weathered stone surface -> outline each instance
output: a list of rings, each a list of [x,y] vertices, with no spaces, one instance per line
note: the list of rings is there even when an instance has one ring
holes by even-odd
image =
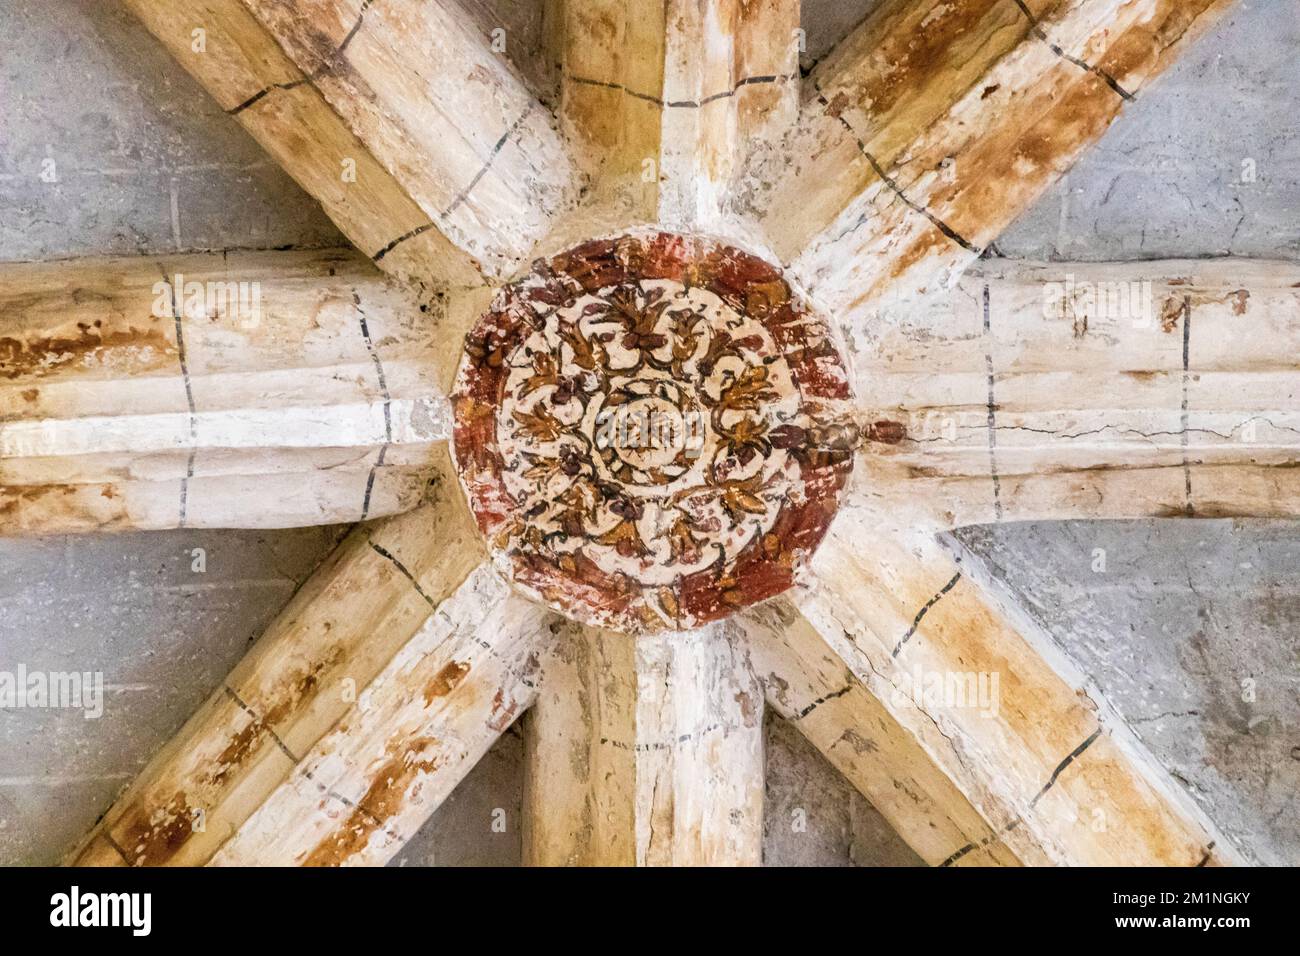
[[[956,541],[980,555],[989,572],[1006,582],[1015,598],[1092,679],[1151,752],[1232,837],[1268,866],[1300,864],[1300,707],[1295,692],[1300,646],[1300,549],[1296,522],[1158,522],[1039,523],[965,528],[955,535]]]
[[[1025,219],[1025,228],[997,244],[1003,251],[1047,250],[1033,253],[1038,258],[1111,259],[1134,254],[1196,255],[1215,254],[1290,255],[1296,248],[1289,210],[1295,203],[1294,151],[1286,147],[1288,90],[1294,90],[1289,38],[1295,19],[1288,4],[1243,4],[1213,43],[1174,84],[1131,110],[1100,165],[1085,166]],[[105,85],[112,105],[98,110],[108,116],[112,160],[143,155],[139,180],[124,174],[123,164],[99,162],[103,140],[98,117],[78,127],[87,133],[81,141],[69,136],[70,127],[58,133],[50,149],[43,124],[65,98],[64,77],[46,72],[47,81],[28,102],[31,70],[24,51],[14,57],[13,89],[22,89],[24,98],[6,99],[36,123],[6,124],[6,131],[18,129],[19,161],[0,155],[0,204],[17,212],[1,218],[24,233],[0,231],[0,243],[21,244],[31,236],[39,255],[53,255],[72,223],[74,251],[166,249],[189,243],[212,246],[253,245],[269,241],[258,237],[294,227],[293,214],[283,223],[273,190],[269,201],[259,185],[269,168],[246,142],[247,156],[223,165],[220,145],[209,146],[197,127],[185,141],[199,144],[205,165],[191,169],[153,167],[161,154],[147,147],[141,155],[135,132],[149,127],[147,98],[131,99],[147,87],[136,88],[135,60],[142,46],[110,26],[94,46],[114,50],[115,78]],[[1234,835],[1261,841],[1267,854],[1287,845],[1285,835],[1256,826],[1260,818],[1294,818],[1287,800],[1296,789],[1277,768],[1284,766],[1286,734],[1268,734],[1271,750],[1251,746],[1279,721],[1285,730],[1287,716],[1261,700],[1250,712],[1244,736],[1233,722],[1239,674],[1233,667],[1209,666],[1185,654],[1161,654],[1158,662],[1137,659],[1149,643],[1126,640],[1123,629],[1140,618],[1127,604],[1116,612],[1122,625],[1110,626],[1088,613],[1060,585],[1079,570],[1051,550],[1055,541],[1077,546],[1065,530],[1048,528],[1018,558],[1041,573],[1043,592],[1072,610],[1084,642],[1122,649],[1126,677],[1153,667],[1169,685],[1215,703],[1213,708],[1193,707],[1197,714],[1127,706],[1123,681],[1109,683],[1110,664],[1098,681],[1154,751],[1162,742],[1178,747],[1195,737],[1196,728],[1212,723],[1204,735],[1217,738],[1209,758],[1189,746],[1171,764],[1217,818],[1225,806],[1241,803],[1256,821],[1222,818]],[[1261,597],[1224,563],[1232,558],[1216,551],[1206,570],[1197,569],[1193,593],[1212,594],[1215,586],[1242,592],[1240,601],[1211,597],[1203,610],[1212,618],[1220,615],[1235,638],[1222,654],[1271,676],[1293,674],[1280,634],[1288,633],[1292,618],[1271,595]],[[0,806],[21,806],[29,819],[49,820],[54,828],[68,818],[64,796],[73,785],[62,781],[57,788],[26,782],[0,792]],[[96,614],[61,613],[55,623],[23,613],[24,634],[38,643],[51,632],[89,634],[94,648],[102,647]],[[60,159],[75,154],[79,143],[95,159],[80,166],[86,178],[55,191],[35,179],[36,160],[52,153]],[[119,708],[118,723],[94,722],[97,736],[85,738],[109,776],[124,780],[130,772],[113,768],[120,729],[142,726]],[[96,22],[126,24],[113,5],[73,1],[69,15],[47,28],[62,51],[64,31]],[[830,47],[833,31],[819,31],[829,19],[824,0],[806,0],[805,25],[811,28],[805,68]],[[51,590],[101,572],[99,563],[83,556],[82,563],[46,575]],[[1159,599],[1160,612],[1176,621],[1196,603],[1176,589]],[[24,727],[32,739],[44,742],[65,727],[62,713]],[[44,28],[44,5],[10,0],[7,4],[25,16],[24,25]],[[835,19],[846,27],[873,3],[863,0],[835,5]],[[1136,602],[1146,594],[1142,580],[1112,583],[1115,596]],[[34,774],[62,764],[39,747],[25,751]],[[1111,527],[1115,541],[1144,541],[1150,526]],[[247,173],[254,180],[247,205],[227,174]],[[220,655],[203,656],[207,646],[196,653],[202,674],[224,670]],[[1266,546],[1258,558],[1247,556],[1246,563],[1267,566],[1285,558]],[[190,111],[182,101],[180,108],[200,128],[208,114],[219,121],[216,109]],[[1259,168],[1255,183],[1242,179],[1247,158]],[[514,24],[505,2],[486,0],[484,8],[500,7],[505,21]],[[178,722],[192,704],[166,703]],[[1163,542],[1144,551],[1187,548],[1187,544]],[[1154,144],[1157,158],[1149,162],[1134,157]],[[1237,627],[1228,618],[1258,622],[1258,629]],[[1235,527],[1232,534],[1237,541],[1259,533]],[[143,630],[153,626],[145,611],[137,623]],[[1190,654],[1197,641],[1174,645]],[[193,227],[211,222],[223,227],[209,231]],[[41,89],[56,108],[42,108]],[[1143,705],[1167,702],[1139,695]],[[506,56],[519,56],[512,37]],[[83,645],[69,645],[71,655],[84,653]],[[181,695],[188,693],[184,677],[177,679]],[[144,654],[151,666],[159,661],[158,654]],[[1003,545],[994,537],[989,545],[994,552]],[[21,257],[2,248],[0,257]],[[1032,586],[1019,592],[1033,599]],[[147,720],[142,735],[154,732]],[[217,621],[213,633],[224,633]]]

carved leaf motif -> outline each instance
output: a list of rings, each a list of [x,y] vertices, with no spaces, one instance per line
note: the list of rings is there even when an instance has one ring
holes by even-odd
[[[689,564],[698,561],[702,542],[694,535],[689,523],[683,516],[679,515],[674,522],[667,535],[670,548],[670,563],[677,563],[684,562]]]
[[[532,355],[534,373],[526,379],[520,389],[518,397],[522,400],[535,391],[543,387],[557,385],[560,379],[556,362],[554,356],[546,352],[538,351]]]
[[[721,409],[735,411],[757,411],[763,403],[775,399],[776,395],[768,381],[768,369],[764,366],[749,366],[723,390],[719,404]]]
[[[591,342],[584,336],[576,323],[564,322],[559,324],[557,332],[563,342],[569,346],[573,354],[573,363],[586,371],[596,370],[600,357],[597,353],[598,345]]]
[[[747,465],[756,454],[768,454],[772,445],[766,438],[767,426],[761,419],[745,416],[730,428],[719,428],[719,433],[725,443],[728,453],[734,456],[743,465]]]
[[[723,506],[734,520],[739,520],[745,514],[754,514],[758,515],[767,513],[767,505],[763,500],[740,484],[732,484],[725,489],[723,497]]]
[[[607,546],[614,547],[619,554],[625,557],[643,557],[650,553],[641,536],[635,521],[630,519],[623,519],[611,529],[596,539],[596,543]]]
[[[518,409],[514,410],[513,417],[524,434],[535,441],[543,443],[556,440],[564,430],[564,426],[543,405],[538,405],[535,412],[531,413]]]

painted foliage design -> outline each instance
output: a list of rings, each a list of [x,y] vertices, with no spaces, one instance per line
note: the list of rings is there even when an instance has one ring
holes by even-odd
[[[778,270],[752,255],[699,238],[655,233],[591,242],[535,266],[528,276],[504,289],[470,335],[455,391],[455,453],[472,508],[498,562],[517,584],[567,614],[598,625],[637,630],[692,627],[781,592],[825,532],[852,461],[853,429],[836,421],[849,396],[844,364],[823,322],[800,307]]]

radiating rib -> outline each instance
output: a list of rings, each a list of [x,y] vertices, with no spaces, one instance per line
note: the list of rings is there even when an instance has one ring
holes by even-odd
[[[849,668],[789,599],[782,598],[746,612],[740,619],[755,669],[764,684],[769,705],[797,728],[870,802],[902,839],[929,865],[939,865],[951,856],[954,847],[976,844],[979,848],[959,859],[962,866],[1018,866],[1021,862],[928,752],[924,742],[900,724],[877,698],[871,687]],[[1022,847],[1027,863],[1043,863],[1032,847]]]
[[[213,865],[295,865],[312,866],[383,865],[395,855],[534,698],[538,660],[551,636],[550,612],[515,595],[489,565],[481,565],[384,667],[333,730],[320,739],[213,857]]]
[[[1100,136],[1123,108],[1231,3],[1224,0],[887,0],[874,8],[860,27],[812,74],[798,133],[754,175],[755,181],[779,184],[750,197],[778,254],[823,302],[851,321],[859,322],[871,305],[895,293],[942,286],[955,277]]]
[[[1113,264],[1041,264],[989,261],[972,270],[950,297],[885,315],[878,334],[860,344],[857,387],[868,418],[895,421],[907,434],[897,445],[869,445],[882,495],[928,496],[949,526],[1005,519],[1168,516],[1291,515],[1300,504],[1300,364],[1300,267],[1280,262],[1218,260]]]
[[[797,112],[799,4],[793,0],[673,0],[661,5],[628,0],[565,0],[563,4],[562,79],[562,118],[571,137],[582,144],[599,185],[598,200],[615,205],[635,219],[657,221],[674,228],[709,228],[720,223],[721,207],[743,150],[779,137]]]
[[[749,665],[743,644],[724,628],[715,627],[684,633],[636,637],[574,626],[560,633],[553,651],[543,662],[543,685],[539,701],[525,721],[527,753],[524,854],[529,865],[642,866],[689,865],[757,865],[761,862],[763,789],[762,692]]]
[[[456,283],[477,282],[476,271],[507,273],[524,260],[577,185],[569,158],[546,110],[530,95],[504,55],[494,52],[467,15],[448,2],[339,0],[130,0],[129,6],[230,113],[314,196],[350,239],[384,268],[404,277]],[[195,29],[205,31],[201,50],[196,49]]]
[[[979,587],[934,539],[917,513],[883,512],[859,502],[846,508],[812,565],[817,581],[797,598],[798,607],[826,642],[899,724],[913,734],[945,774],[995,828],[987,837],[952,846],[945,863],[954,863],[999,841],[1022,859],[1074,865],[1202,865],[1240,862],[1240,857],[1189,797],[1143,749],[1122,721],[1050,641],[998,594]]]
[[[433,220],[365,146],[239,0],[124,0],[125,4],[203,86],[320,205],[345,236],[386,271],[404,279],[461,285],[481,282],[478,264],[433,227]]]
[[[299,526],[355,520],[400,512],[418,504],[434,463],[434,449],[448,434],[448,412],[438,378],[447,361],[424,302],[389,281],[352,251],[248,252],[0,265],[0,535],[134,528]]]
[[[241,663],[106,814],[75,862],[81,866],[111,862],[106,846],[132,865],[201,865],[283,784],[322,738],[355,712],[355,702],[371,683],[460,590],[485,555],[460,491],[444,465],[432,501],[417,510],[353,532],[301,589]]]

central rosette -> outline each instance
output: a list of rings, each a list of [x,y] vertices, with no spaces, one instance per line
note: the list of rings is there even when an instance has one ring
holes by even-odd
[[[632,630],[692,627],[784,590],[826,529],[852,454],[825,441],[831,411],[849,395],[843,365],[824,324],[798,306],[779,270],[744,252],[697,238],[652,234],[593,242],[536,265],[532,274],[505,288],[469,337],[455,395],[455,454],[472,506],[500,566],[523,588],[564,612],[589,622]]]

